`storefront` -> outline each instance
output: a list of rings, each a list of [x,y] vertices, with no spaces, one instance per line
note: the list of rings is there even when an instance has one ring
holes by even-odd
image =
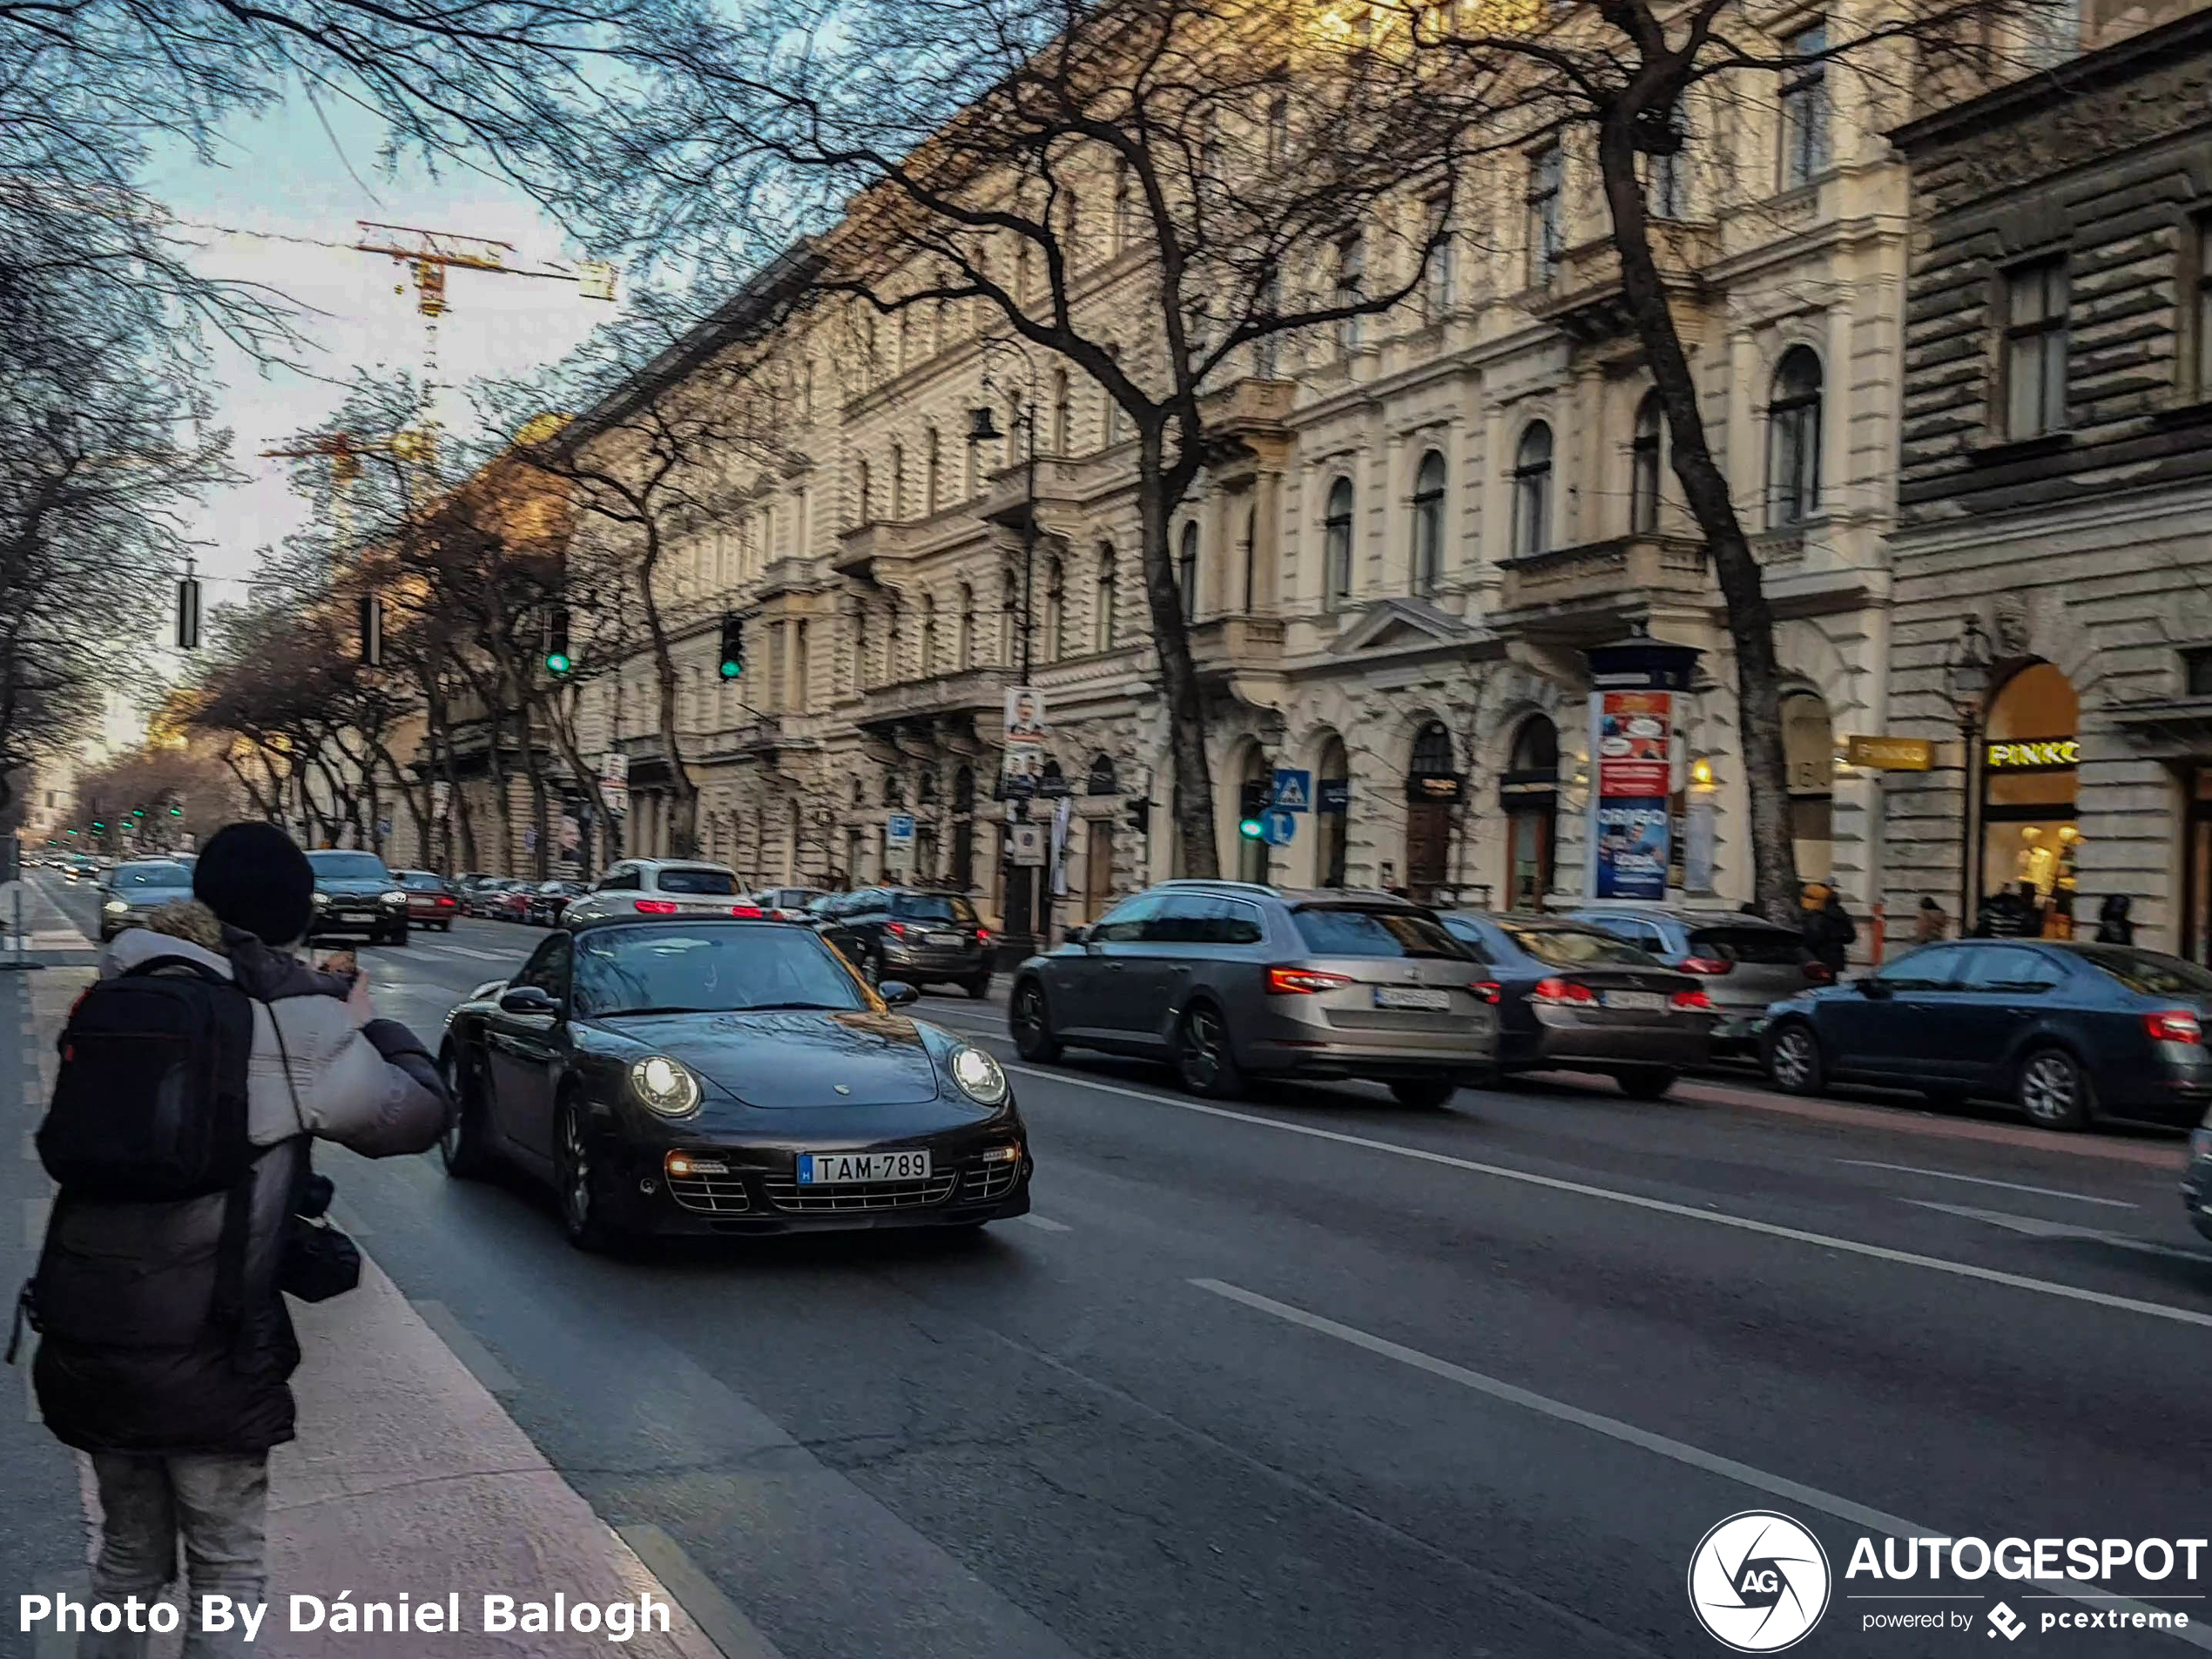
[[[2076,870],[2082,838],[2078,824],[2078,699],[2065,674],[2048,663],[2034,663],[2009,677],[1993,698],[1979,752],[1979,926],[1985,932],[2062,938],[2072,936],[2075,923]]]
[[[1500,798],[1507,825],[1505,908],[1515,912],[1541,913],[1554,880],[1559,772],[1559,746],[1556,725],[1541,714],[1529,716],[1515,732],[1507,769],[1500,779]]]
[[[1428,722],[1415,736],[1406,783],[1407,809],[1404,891],[1419,902],[1430,903],[1448,880],[1453,815],[1459,805],[1465,779],[1453,769],[1451,734],[1440,722]]]

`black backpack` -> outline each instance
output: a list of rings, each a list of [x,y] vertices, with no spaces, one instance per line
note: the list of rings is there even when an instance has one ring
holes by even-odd
[[[248,1134],[247,1081],[253,1033],[253,1001],[242,988],[200,962],[173,955],[154,958],[116,977],[96,981],[73,1008],[59,1040],[61,1062],[52,1102],[35,1140],[44,1166],[68,1197],[102,1201],[171,1202],[229,1190],[245,1179],[258,1152]]]

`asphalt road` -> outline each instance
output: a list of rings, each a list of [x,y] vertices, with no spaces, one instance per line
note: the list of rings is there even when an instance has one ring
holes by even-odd
[[[1230,1109],[1195,1103],[1145,1068],[1077,1059],[1050,1072],[1014,1068],[1037,1161],[1034,1216],[961,1244],[876,1234],[582,1256],[561,1241],[545,1199],[518,1183],[450,1184],[432,1157],[374,1163],[326,1153],[342,1223],[453,1338],[517,1421],[610,1525],[658,1527],[786,1659],[1084,1655],[1217,1659],[1718,1653],[1684,1594],[1693,1547],[1723,1516],[1770,1507],[1809,1523],[1829,1553],[1836,1597],[1806,1653],[1989,1652],[1983,1617],[2000,1593],[2025,1615],[2078,1607],[2033,1585],[1846,1579],[1854,1540],[1885,1527],[1979,1537],[2201,1537],[2212,1437],[2202,1380],[2212,1343],[2212,1253],[2185,1224],[2162,1141],[2128,1160],[2026,1131],[1966,1139],[1919,1116],[1849,1109],[1811,1117],[1709,1096],[1639,1105],[1600,1083],[1463,1091],[1447,1111],[1410,1111],[1369,1088],[1279,1089]],[[521,961],[534,931],[468,921],[449,934],[363,952],[381,1010],[434,1035],[452,1001]],[[2179,1652],[2170,1635],[2030,1631],[2020,1651]],[[921,1014],[1009,1052],[996,1008],[932,996]],[[2195,1583],[2115,1579],[2119,1591],[2212,1616],[2210,1561]],[[1972,1625],[1943,1634],[1864,1628],[1885,1609],[1948,1608]],[[1943,1591],[1945,1602],[1865,1599]]]

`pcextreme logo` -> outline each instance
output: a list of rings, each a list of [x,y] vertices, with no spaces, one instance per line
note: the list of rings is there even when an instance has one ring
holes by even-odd
[[[1820,1541],[1799,1522],[1777,1513],[1754,1510],[1733,1514],[1710,1529],[1696,1548],[1689,1570],[1688,1587],[1692,1608],[1707,1632],[1728,1648],[1744,1653],[1772,1653],[1791,1647],[1812,1630],[1828,1605],[1832,1575]]]

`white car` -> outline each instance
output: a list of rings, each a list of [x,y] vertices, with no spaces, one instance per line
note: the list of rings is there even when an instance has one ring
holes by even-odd
[[[633,914],[645,916],[686,914],[757,915],[760,913],[728,866],[694,860],[637,859],[623,860],[610,867],[592,886],[591,890],[570,901],[562,916],[564,925]]]

